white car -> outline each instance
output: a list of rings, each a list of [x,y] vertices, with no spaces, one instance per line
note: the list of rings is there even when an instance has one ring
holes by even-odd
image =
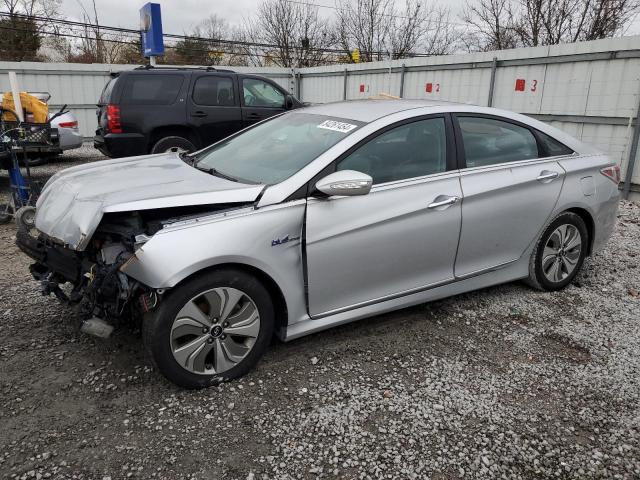
[[[78,128],[78,121],[73,113],[69,111],[53,119],[50,126],[58,129],[59,145],[59,153],[69,150],[81,147],[83,142],[83,137]]]

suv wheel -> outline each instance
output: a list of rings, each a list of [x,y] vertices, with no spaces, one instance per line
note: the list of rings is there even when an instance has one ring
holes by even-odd
[[[264,353],[272,337],[274,322],[274,309],[269,293],[259,281],[242,271],[227,269],[201,275],[177,287],[168,294],[154,313],[143,320],[143,335],[145,344],[160,372],[173,383],[186,388],[202,388],[243,376],[255,366]]]
[[[196,150],[196,148],[194,144],[186,138],[178,136],[167,136],[156,142],[152,148],[151,153],[153,154],[171,152],[175,152],[179,153],[186,152],[192,152]]]
[[[555,218],[548,226],[538,241],[531,258],[528,283],[535,288],[548,291],[560,290],[570,283],[575,277],[581,268],[586,254],[588,243],[588,233],[585,223],[579,215],[571,212],[564,212]]]

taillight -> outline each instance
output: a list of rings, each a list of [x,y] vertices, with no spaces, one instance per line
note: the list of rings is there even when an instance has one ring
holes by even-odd
[[[607,177],[611,180],[616,184],[619,184],[621,180],[621,173],[619,165],[616,165],[612,166],[603,168],[600,170],[603,175]]]
[[[65,128],[77,128],[78,126],[78,122],[76,121],[72,121],[70,122],[60,122],[58,125],[58,127]]]
[[[109,132],[114,133],[122,133],[122,130],[120,114],[120,110],[119,106],[111,104],[107,104],[107,128]]]

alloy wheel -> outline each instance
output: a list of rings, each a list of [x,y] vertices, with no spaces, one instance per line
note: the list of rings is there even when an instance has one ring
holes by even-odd
[[[542,260],[542,270],[546,278],[551,282],[558,283],[566,279],[575,269],[579,261],[582,247],[582,240],[581,235],[577,227],[571,224],[564,224],[557,227],[548,238],[543,251]]]
[[[243,360],[251,352],[260,331],[260,316],[255,302],[245,293],[233,288],[215,288],[206,291],[188,301],[177,314],[172,325],[170,339],[173,356],[180,366],[192,373],[205,375],[220,374],[232,368]]]

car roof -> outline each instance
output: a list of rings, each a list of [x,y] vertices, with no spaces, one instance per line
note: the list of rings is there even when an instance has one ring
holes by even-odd
[[[383,117],[406,110],[428,107],[435,107],[447,105],[461,105],[456,103],[434,100],[414,100],[392,99],[364,99],[360,100],[356,100],[337,102],[311,106],[304,108],[304,112],[307,113],[330,116],[354,120],[368,123]]]

